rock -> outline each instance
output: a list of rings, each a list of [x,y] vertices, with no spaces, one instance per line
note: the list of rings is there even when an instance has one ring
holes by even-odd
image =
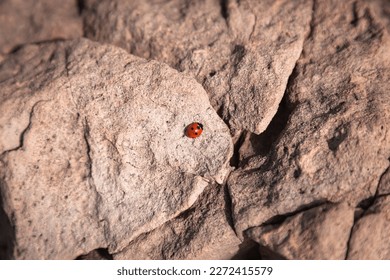
[[[366,0],[367,4],[369,4],[371,9],[372,9],[375,14],[376,18],[382,21],[383,24],[387,29],[388,34],[390,31],[390,1],[386,0]]]
[[[1,62],[1,53],[6,54],[18,47],[27,43],[45,41],[56,39],[69,39],[81,37],[83,33],[82,26],[82,20],[79,14],[78,7],[78,1],[74,0],[69,1],[53,0],[38,0],[34,1],[12,0],[2,0],[0,3],[0,59]]]
[[[114,259],[152,259],[156,260],[167,259],[230,259],[237,253],[241,242],[235,234],[232,228],[231,218],[230,213],[226,212],[228,208],[225,200],[224,189],[220,186],[210,185],[202,194],[197,201],[192,207],[182,214],[150,232],[143,234],[134,240],[122,251],[114,255]]]
[[[382,175],[379,182],[378,189],[378,195],[386,195],[390,194],[390,165],[385,172]]]
[[[390,78],[390,55],[389,36],[381,23],[374,18],[369,7],[362,1],[316,1],[310,35],[305,43],[303,53],[290,80],[286,95],[286,106],[291,113],[284,124],[278,130],[279,134],[266,155],[254,156],[241,168],[232,173],[228,180],[229,188],[231,194],[236,231],[239,235],[248,228],[261,225],[276,215],[287,215],[305,207],[319,205],[325,202],[337,203],[343,201],[353,206],[374,195],[381,175],[389,165],[390,147],[389,135],[390,127],[390,86],[388,82]]]
[[[274,225],[275,224],[266,225],[249,229],[246,233],[248,237],[256,241],[262,246],[288,259],[296,259],[300,260],[307,259],[344,259],[346,255],[350,232],[354,219],[354,209],[345,204],[337,205],[326,204],[301,212],[285,219],[282,223]]]
[[[115,44],[138,56],[162,61],[181,71],[189,73],[201,83],[209,94],[211,103],[233,130],[246,129],[258,134],[265,130],[276,112],[295,64],[301,53],[304,39],[308,32],[311,17],[312,1],[307,0],[295,1],[221,1],[217,0],[199,1],[179,0],[166,2],[146,1],[105,1],[87,0],[83,14],[86,36],[97,41]]]
[[[0,66],[0,77],[2,92],[0,103],[0,160],[1,165],[0,182],[5,211],[15,229],[14,233],[15,239],[14,257],[18,259],[72,259],[98,248],[108,248],[108,253],[113,254],[120,251],[139,235],[157,228],[189,208],[208,185],[223,182],[230,170],[228,162],[232,154],[232,144],[228,129],[210,105],[206,92],[195,80],[161,63],[137,58],[116,47],[94,43],[88,40],[78,40],[28,46],[7,57]],[[193,121],[200,121],[204,126],[204,133],[194,140],[184,136],[184,128]]]
[[[351,235],[351,239],[349,245],[348,259],[375,260],[388,260],[390,257],[390,240],[389,236],[390,224],[390,196],[379,197],[374,203],[355,224]]]

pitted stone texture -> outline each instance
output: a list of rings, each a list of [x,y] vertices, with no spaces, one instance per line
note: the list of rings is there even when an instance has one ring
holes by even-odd
[[[303,207],[314,204],[345,201],[355,206],[362,200],[374,195],[381,175],[387,167],[390,154],[390,86],[388,82],[390,78],[390,52],[389,37],[383,26],[373,16],[369,7],[360,1],[316,1],[311,32],[297,65],[294,76],[289,85],[286,103],[291,109],[291,113],[277,139],[266,156],[262,155],[252,158],[248,164],[235,172],[228,178],[234,212],[235,225],[238,234],[253,226],[258,226],[274,216],[291,213]]]
[[[1,53],[6,54],[18,47],[27,43],[45,41],[56,39],[69,39],[81,37],[83,33],[82,26],[82,20],[78,10],[78,0],[65,1],[57,0],[37,0],[33,1],[15,0],[2,0],[0,3],[0,59],[1,62]]]
[[[380,195],[386,195],[390,194],[390,167],[388,167],[386,171],[382,174],[378,187],[378,191],[377,194]]]
[[[330,205],[326,204],[321,206],[310,209],[288,218],[280,224],[274,225],[268,225],[249,229],[246,233],[248,237],[254,240],[264,247],[288,259],[344,259],[346,255],[349,238],[354,219],[354,208],[345,204],[337,205]]]
[[[209,94],[212,105],[230,126],[232,130],[247,129],[255,133],[260,133],[265,130],[275,113],[286,88],[288,79],[302,50],[304,38],[308,34],[311,17],[312,1],[307,0],[295,1],[221,1],[217,0],[197,1],[184,0],[166,1],[108,1],[86,0],[84,13],[85,33],[87,37],[98,41],[111,43],[121,47],[133,54],[162,61],[181,71],[188,72],[200,82]]]
[[[390,225],[390,196],[379,197],[372,206],[365,212],[363,217],[358,220],[354,226],[351,236],[349,247],[348,259],[361,259],[365,260],[369,259],[374,260],[390,260],[390,239],[389,235]]]
[[[116,47],[96,44],[88,40],[62,42],[28,46],[9,56],[0,67],[0,77],[2,92],[0,103],[1,114],[0,118],[1,190],[4,197],[4,207],[15,228],[16,245],[14,253],[16,259],[63,259],[74,258],[97,248],[108,248],[110,254],[120,250],[135,237],[161,225],[190,207],[210,181],[223,182],[229,171],[228,161],[232,154],[232,144],[228,129],[210,105],[206,92],[195,80],[170,68],[164,64],[135,57]],[[184,129],[191,121],[198,121],[204,124],[204,132],[199,138],[191,139],[184,135]]]
[[[220,186],[210,185],[199,198],[193,206],[181,215],[158,228],[150,232],[141,235],[134,240],[121,252],[113,256],[116,259],[177,259],[231,259],[239,250],[240,241],[234,232],[231,226],[231,218],[226,200],[223,187]]]

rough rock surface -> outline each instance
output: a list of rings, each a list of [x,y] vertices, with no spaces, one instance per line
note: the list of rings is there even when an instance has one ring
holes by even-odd
[[[87,0],[83,12],[86,36],[97,41],[115,44],[138,56],[156,59],[167,63],[178,70],[191,73],[204,87],[209,94],[211,103],[233,130],[247,129],[256,133],[264,131],[275,114],[286,87],[288,79],[301,52],[304,39],[308,32],[311,17],[312,1],[307,0],[293,1],[259,1],[255,0],[233,1],[210,0],[204,1],[177,0],[173,1],[133,1],[129,2],[117,0],[113,1]]]
[[[232,144],[228,129],[210,105],[206,92],[195,80],[155,61],[147,61],[130,55],[117,47],[100,45],[86,40],[28,46],[8,57],[1,66],[0,77],[2,92],[0,104],[1,115],[0,120],[1,187],[5,210],[15,229],[15,258],[42,259],[72,258],[96,248],[108,247],[110,254],[120,250],[139,234],[152,230],[190,207],[208,184],[215,181],[221,184],[229,171],[228,162],[232,154]],[[205,127],[204,133],[195,140],[184,136],[184,129],[191,121],[201,121]]]
[[[252,228],[247,231],[247,236],[254,240],[263,246],[287,259],[345,259],[350,232],[354,219],[354,208],[344,204],[338,205],[324,204],[324,205],[304,211],[286,219],[280,224],[273,224]]]
[[[82,21],[79,15],[78,4],[77,0],[64,1],[60,0],[38,0],[34,1],[14,0],[2,0],[0,3],[0,62],[1,60],[1,54],[5,54],[26,43],[44,41],[56,39],[67,39],[82,37]]]
[[[389,0],[276,0],[172,0],[168,1],[146,0],[104,0],[38,1],[0,0],[0,259],[57,259],[226,259],[270,258],[297,259],[389,259],[390,129],[390,11]],[[184,137],[184,127],[193,120],[205,124],[204,134],[196,140]],[[86,40],[66,41],[83,35],[97,42]],[[232,167],[235,171],[226,178]]]
[[[389,195],[390,193],[390,165],[389,168],[385,171],[381,177],[380,182],[378,188],[377,195]]]
[[[231,259],[239,250],[240,241],[232,228],[231,214],[227,212],[226,197],[224,193],[224,188],[220,186],[210,185],[191,208],[176,218],[150,232],[143,234],[133,241],[121,252],[114,255],[114,259]]]
[[[250,227],[259,226],[276,215],[285,215],[306,207],[310,207],[324,203],[345,201],[355,206],[361,201],[373,196],[376,192],[380,176],[389,165],[390,145],[390,94],[390,55],[389,36],[381,23],[374,18],[369,8],[365,3],[353,1],[315,1],[311,31],[288,87],[284,105],[290,113],[266,156],[260,155],[247,159],[247,164],[233,173],[228,182],[232,198],[236,231],[238,235]]]
[[[390,196],[379,197],[375,202],[354,225],[349,246],[348,259],[373,259],[390,260],[390,238],[389,234],[390,230]]]

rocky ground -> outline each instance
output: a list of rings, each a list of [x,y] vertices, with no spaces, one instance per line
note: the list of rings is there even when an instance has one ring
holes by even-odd
[[[126,1],[120,0],[38,1],[2,0],[0,7],[0,258],[7,259],[390,259],[390,1],[282,0],[216,0]],[[204,125],[203,135],[193,139],[185,136],[186,125],[198,121]]]

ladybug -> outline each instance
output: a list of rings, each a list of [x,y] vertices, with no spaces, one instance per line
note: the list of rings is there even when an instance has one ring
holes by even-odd
[[[200,136],[202,134],[203,130],[203,125],[201,123],[195,122],[190,124],[186,127],[185,133],[187,137],[192,138],[196,138]]]

